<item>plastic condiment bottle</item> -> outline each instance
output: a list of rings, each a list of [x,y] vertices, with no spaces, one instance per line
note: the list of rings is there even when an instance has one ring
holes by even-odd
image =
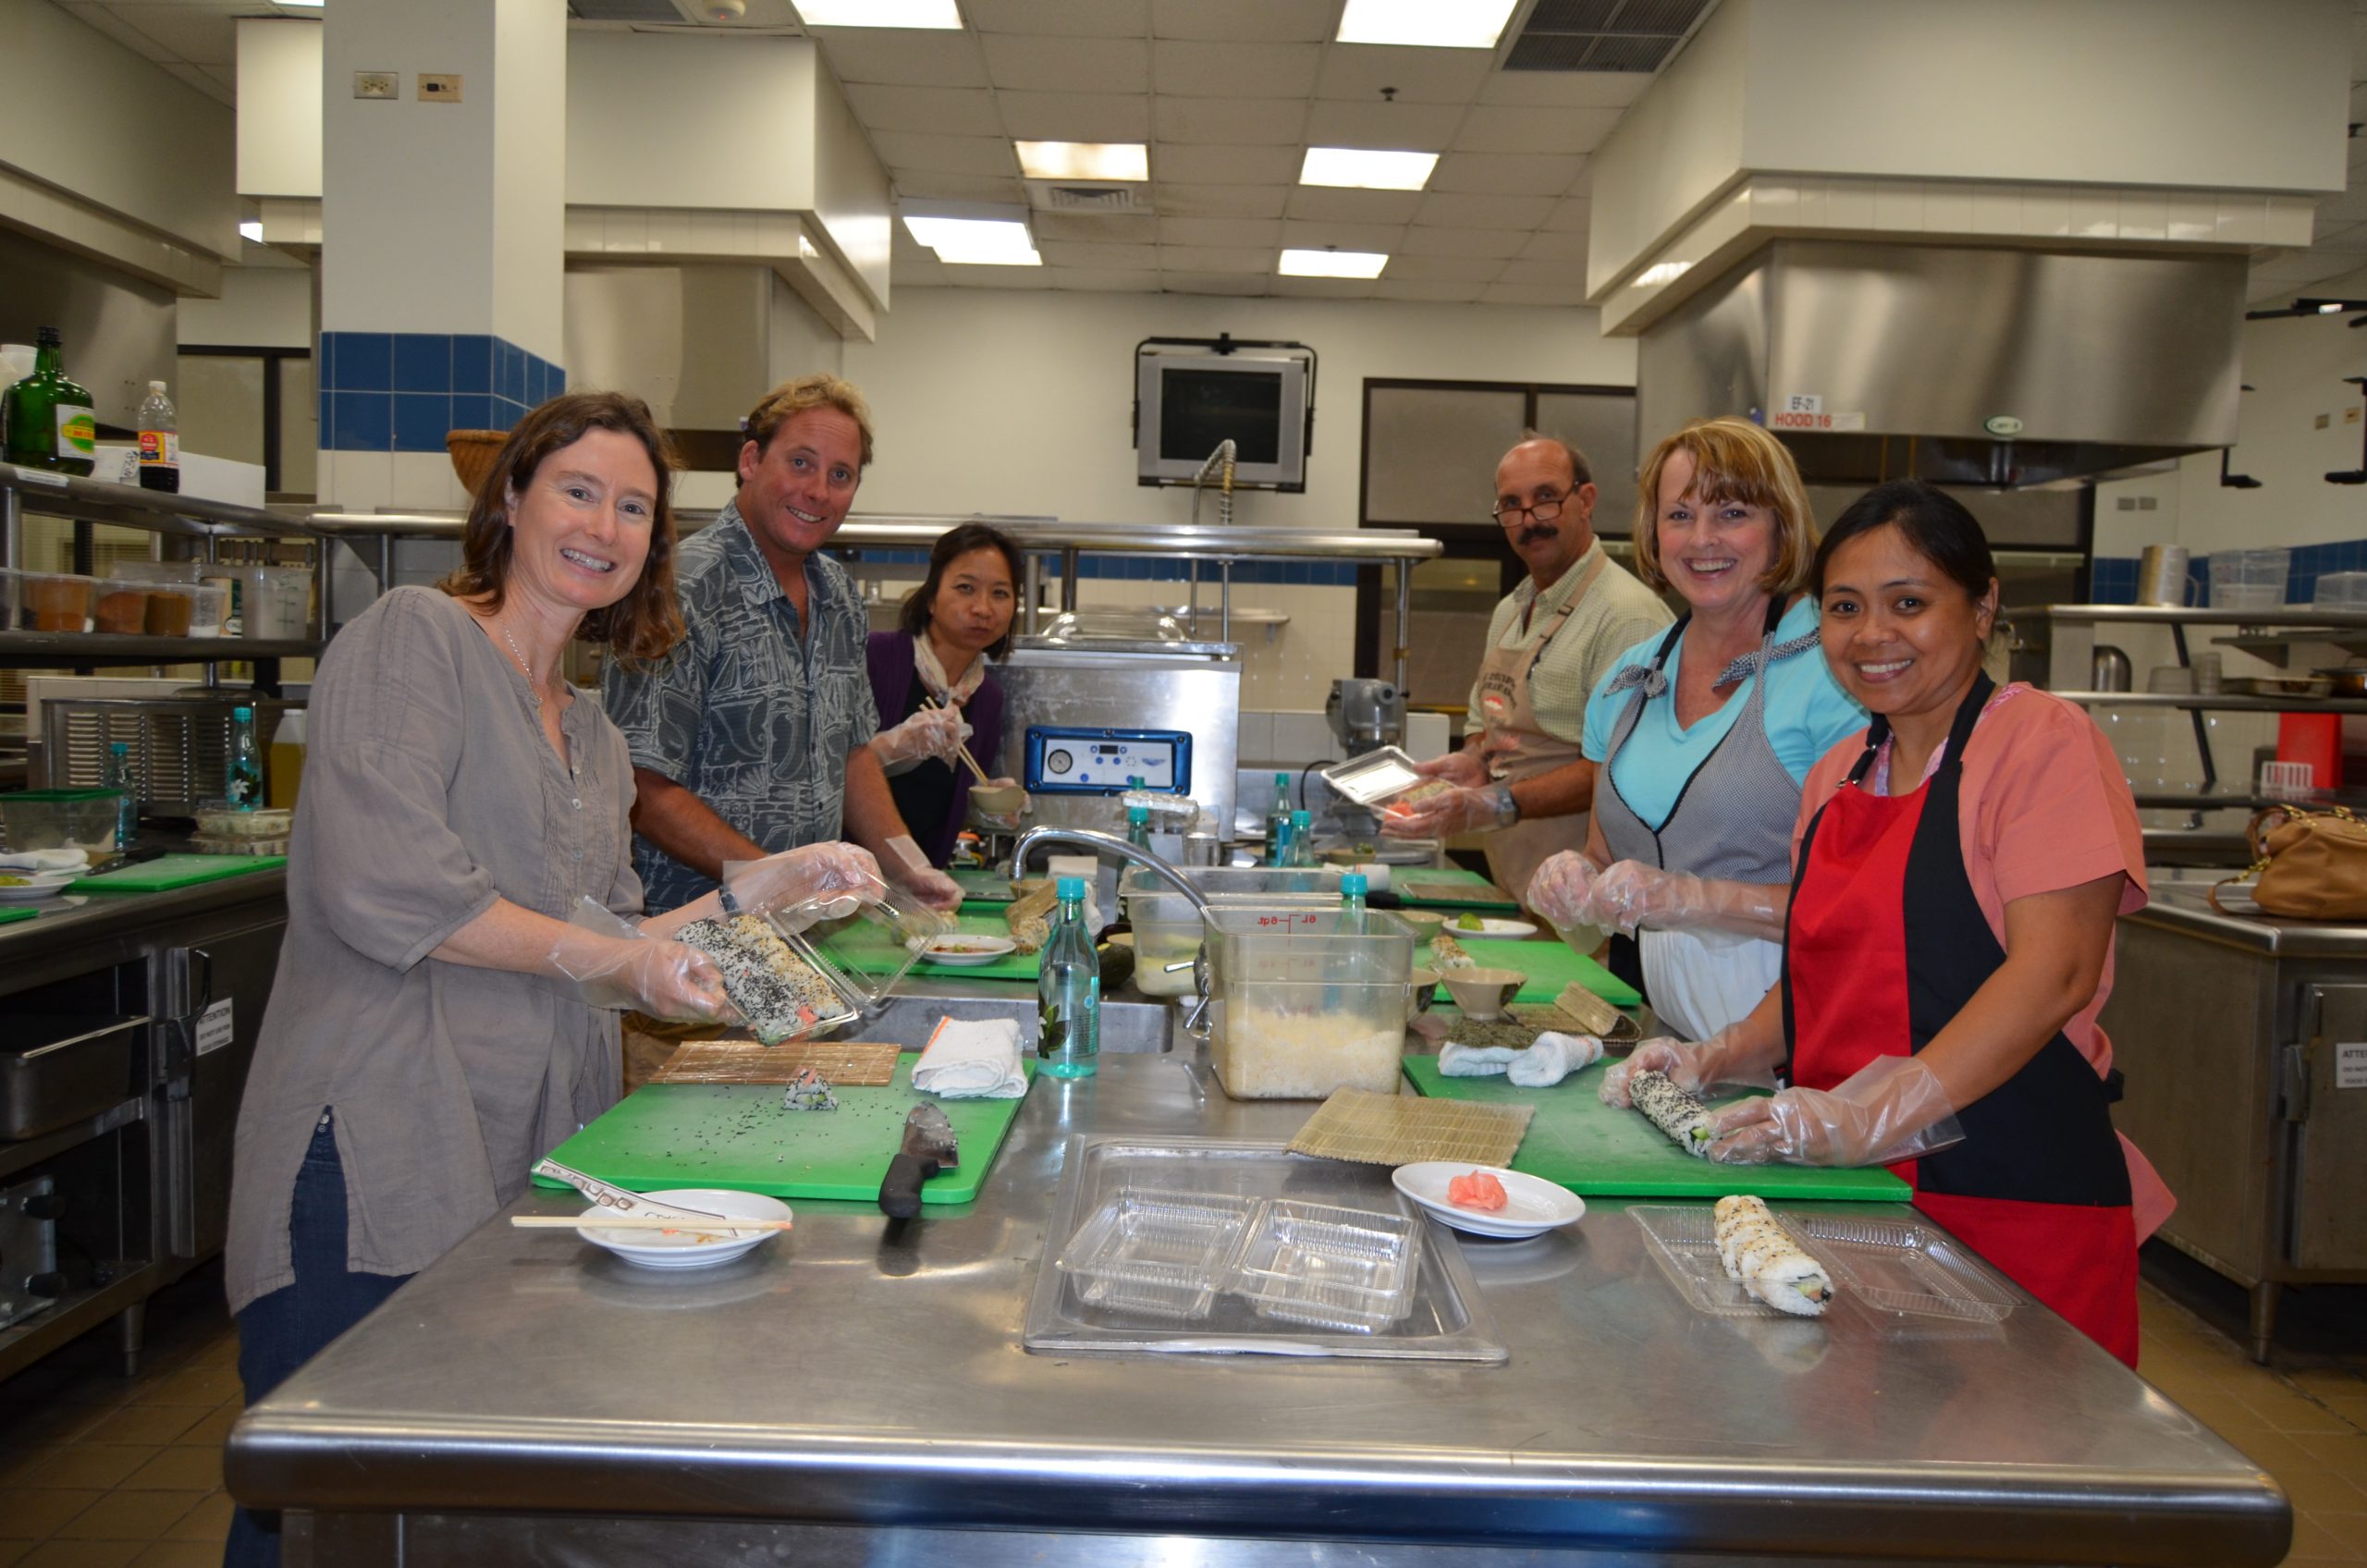
[[[1126,838],[1129,843],[1136,847],[1147,850],[1150,846],[1149,813],[1146,806],[1137,805],[1128,808]]]
[[[1366,914],[1368,882],[1366,875],[1359,873],[1345,873],[1341,879],[1342,904],[1335,934],[1343,936],[1362,936],[1366,930]]]
[[[166,382],[153,379],[147,383],[147,393],[138,410],[138,480],[141,488],[159,492],[178,493],[177,410],[166,394]]]
[[[116,849],[127,851],[135,847],[139,820],[139,805],[136,782],[133,778],[127,742],[116,741],[109,743],[109,756],[104,782],[105,787],[119,790]]]
[[[1099,966],[1084,917],[1085,881],[1079,876],[1060,876],[1055,883],[1059,910],[1052,932],[1042,950],[1038,983],[1040,1031],[1036,1048],[1047,1072],[1057,1078],[1092,1077],[1098,1069]]]
[[[242,704],[234,708],[230,755],[227,771],[227,792],[230,804],[240,811],[252,811],[264,803],[264,783],[263,767],[255,739],[253,708]]]
[[[1264,823],[1267,845],[1267,861],[1269,865],[1279,866],[1284,864],[1281,853],[1283,827],[1289,817],[1289,784],[1287,772],[1277,772],[1274,776],[1275,793],[1273,802],[1266,814]]]
[[[1292,812],[1291,857],[1289,864],[1297,867],[1307,867],[1316,864],[1316,856],[1314,852],[1311,813],[1304,810]]]

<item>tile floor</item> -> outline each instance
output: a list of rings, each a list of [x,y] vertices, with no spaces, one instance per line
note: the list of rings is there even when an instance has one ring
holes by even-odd
[[[231,1506],[220,1478],[220,1445],[240,1405],[233,1329],[223,1309],[218,1268],[206,1268],[158,1296],[150,1307],[148,1356],[136,1379],[119,1376],[111,1332],[96,1332],[0,1386],[0,1568],[211,1568],[218,1562]],[[2322,1288],[2288,1295],[2275,1368],[2255,1367],[2238,1348],[2242,1293],[2182,1258],[2149,1250],[2141,1303],[2141,1370],[2151,1380],[2276,1476],[2297,1510],[2292,1565],[2367,1562],[2367,1289]]]

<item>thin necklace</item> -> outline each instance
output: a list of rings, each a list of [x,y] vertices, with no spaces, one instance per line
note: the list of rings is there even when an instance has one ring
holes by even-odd
[[[505,617],[496,616],[497,623],[515,657],[524,672],[529,682],[531,697],[538,716],[543,710],[545,699],[532,665],[508,627]]]

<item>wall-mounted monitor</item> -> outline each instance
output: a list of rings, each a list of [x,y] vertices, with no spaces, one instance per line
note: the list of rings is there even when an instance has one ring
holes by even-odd
[[[1146,485],[1189,484],[1223,439],[1235,443],[1234,484],[1297,492],[1305,490],[1311,358],[1305,349],[1292,355],[1237,349],[1232,352],[1137,352],[1136,443],[1139,484]]]

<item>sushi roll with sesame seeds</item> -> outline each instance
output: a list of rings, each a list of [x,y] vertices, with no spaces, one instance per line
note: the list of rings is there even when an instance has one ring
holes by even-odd
[[[1633,1073],[1626,1084],[1632,1104],[1682,1149],[1697,1158],[1706,1158],[1714,1130],[1711,1117],[1701,1100],[1675,1085],[1664,1073],[1646,1069]]]
[[[1775,1220],[1762,1199],[1751,1194],[1734,1194],[1720,1199],[1714,1207],[1714,1237],[1725,1272],[1753,1297],[1781,1312],[1798,1317],[1821,1316],[1835,1293],[1825,1269]]]
[[[769,1045],[808,1035],[826,1021],[845,1016],[846,1004],[828,980],[795,953],[766,920],[744,913],[728,920],[699,920],[687,923],[675,933],[675,938],[710,956],[721,972],[727,996],[749,1023],[758,1041]]]

